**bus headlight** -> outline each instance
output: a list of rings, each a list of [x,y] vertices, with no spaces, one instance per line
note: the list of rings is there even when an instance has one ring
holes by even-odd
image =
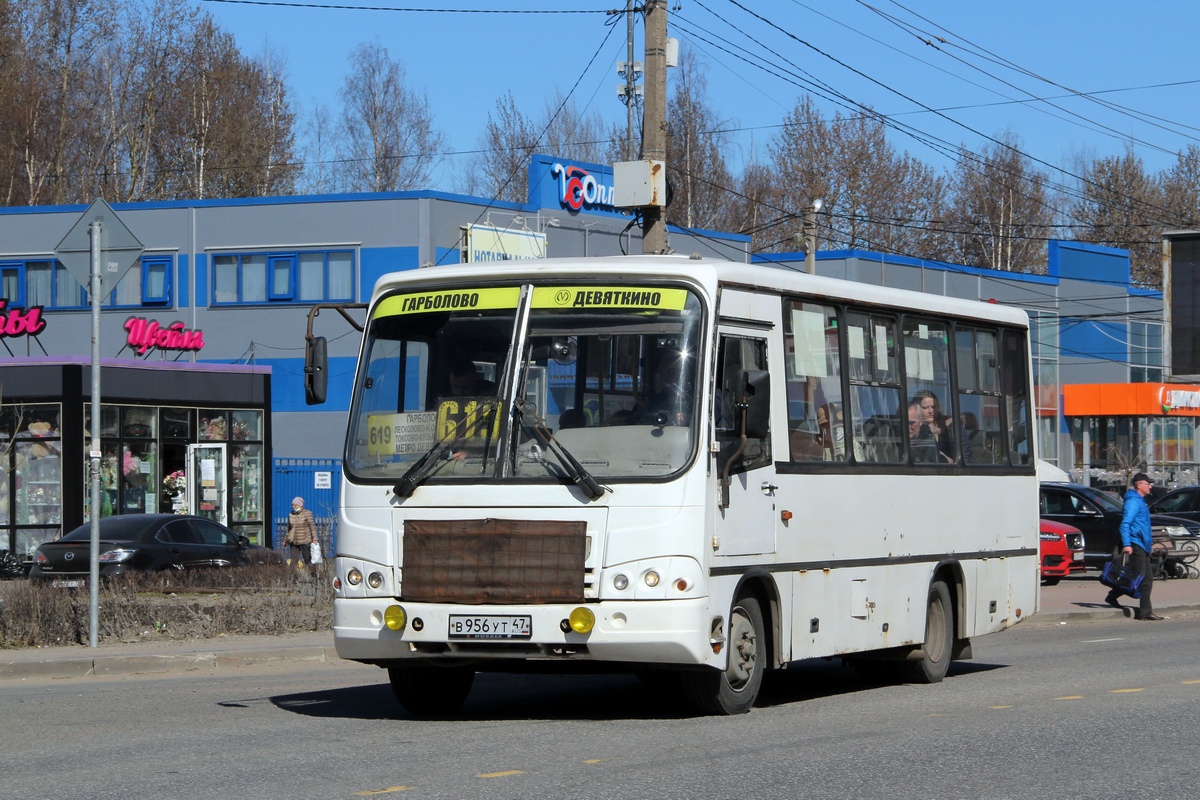
[[[593,629],[595,622],[595,615],[591,610],[585,607],[577,607],[571,611],[568,618],[571,629],[576,633],[585,634],[589,632]]]
[[[619,591],[623,591],[628,588],[629,582],[628,578],[624,573],[615,575],[613,582],[613,587]]]
[[[387,628],[394,631],[402,631],[406,624],[406,613],[402,607],[398,605],[391,605],[386,608],[384,614],[384,623]]]
[[[368,586],[373,589],[379,589],[383,582],[383,576],[378,572],[373,572],[368,575],[367,582]]]
[[[647,586],[651,588],[657,587],[660,581],[659,573],[653,570],[649,570],[644,575],[644,581]]]
[[[352,586],[356,586],[360,585],[363,579],[362,573],[356,568],[352,568],[347,574],[347,582]]]

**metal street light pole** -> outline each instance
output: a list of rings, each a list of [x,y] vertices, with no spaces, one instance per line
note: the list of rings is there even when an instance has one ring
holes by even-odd
[[[90,514],[89,620],[89,647],[94,648],[98,646],[99,528],[100,506],[100,338],[101,258],[102,224],[98,219],[90,224],[91,246],[91,264],[90,287],[92,332],[91,375],[90,462],[91,475]]]

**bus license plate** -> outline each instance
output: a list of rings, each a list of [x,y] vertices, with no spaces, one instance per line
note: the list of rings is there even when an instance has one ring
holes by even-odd
[[[450,615],[448,637],[452,639],[531,639],[531,615]]]

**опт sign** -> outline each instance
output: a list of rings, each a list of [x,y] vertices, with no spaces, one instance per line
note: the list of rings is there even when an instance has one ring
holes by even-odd
[[[0,338],[39,334],[46,327],[46,320],[42,318],[43,306],[33,306],[25,310],[7,308],[9,302],[5,299],[0,299]]]
[[[559,199],[562,204],[574,211],[578,211],[587,206],[612,208],[614,197],[614,186],[601,184],[593,174],[579,166],[556,163],[551,167],[551,174],[559,180]]]
[[[127,334],[127,345],[139,355],[143,355],[152,348],[171,351],[199,351],[204,347],[203,332],[198,329],[193,331],[185,330],[183,322],[175,322],[164,328],[156,321],[151,321],[141,317],[129,317],[124,324]]]

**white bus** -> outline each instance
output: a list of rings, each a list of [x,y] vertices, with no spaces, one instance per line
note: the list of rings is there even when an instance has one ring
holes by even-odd
[[[414,714],[442,714],[459,707],[480,670],[625,668],[678,682],[686,698],[706,713],[741,713],[753,706],[764,672],[807,658],[840,656],[864,668],[922,682],[941,681],[952,659],[970,657],[970,638],[1006,629],[1037,611],[1038,509],[1026,315],[1017,309],[831,279],[776,268],[671,256],[505,262],[443,267],[386,275],[370,299],[349,417],[335,567],[334,633],[338,656],[387,668],[396,698]],[[325,342],[309,333],[310,402],[322,401]]]

